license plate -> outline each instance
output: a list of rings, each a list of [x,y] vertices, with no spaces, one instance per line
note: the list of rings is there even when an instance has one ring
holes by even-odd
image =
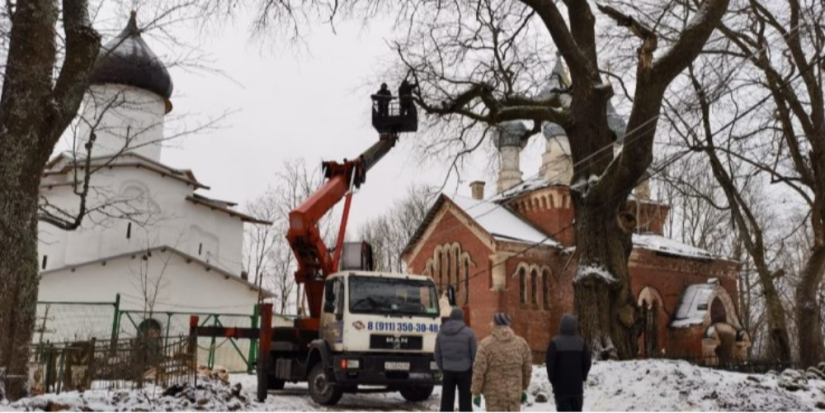
[[[400,371],[409,371],[410,369],[410,363],[408,362],[385,362],[385,370]]]

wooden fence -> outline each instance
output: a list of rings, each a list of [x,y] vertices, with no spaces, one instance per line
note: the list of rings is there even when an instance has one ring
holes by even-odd
[[[132,388],[142,388],[147,384],[154,384],[164,387],[183,382],[190,382],[195,379],[197,350],[196,342],[185,335],[184,337],[160,339],[152,337],[112,340],[94,340],[57,343],[40,343],[33,346],[31,361],[31,376],[32,392],[38,394],[77,390]]]

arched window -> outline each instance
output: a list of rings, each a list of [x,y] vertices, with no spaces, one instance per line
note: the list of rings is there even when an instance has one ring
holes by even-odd
[[[727,314],[726,310],[722,301],[719,297],[715,297],[711,304],[710,310],[711,316],[711,323],[727,322]]]
[[[524,268],[519,268],[520,298],[520,303],[525,305],[527,300],[526,291],[527,286],[526,283],[526,273]]]
[[[461,294],[463,291],[463,287],[461,270],[460,257],[460,252],[458,248],[454,248],[454,254],[453,267],[454,267],[455,281],[456,299],[457,305],[460,300]]]
[[[470,267],[473,265],[471,255],[467,252],[462,250],[459,243],[448,243],[434,247],[432,258],[426,260],[426,267],[430,274],[440,293],[446,291],[451,287],[454,289],[456,303],[461,305],[466,304],[469,300],[469,285]]]
[[[549,282],[549,271],[546,269],[542,271],[542,299],[543,309],[549,311],[550,309],[550,305]]]
[[[464,274],[465,272],[464,281],[464,286],[465,304],[469,304],[469,292],[470,290],[469,285],[470,271],[469,266],[470,262],[469,258],[468,258],[464,260]]]
[[[534,307],[538,307],[538,277],[537,270],[533,269],[530,275],[531,281],[530,279],[531,299],[531,303]]]
[[[445,255],[446,255],[446,264],[445,268],[446,274],[446,281],[448,286],[454,286],[452,271],[452,264],[451,260],[452,260],[451,254],[448,250]]]
[[[435,270],[434,272],[437,276],[437,283],[439,291],[444,291],[442,272],[441,257],[440,252],[435,252]]]

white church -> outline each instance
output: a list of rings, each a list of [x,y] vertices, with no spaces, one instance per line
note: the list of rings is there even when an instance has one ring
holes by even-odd
[[[172,81],[168,72],[142,38],[133,13],[125,29],[101,49],[82,108],[73,150],[58,155],[49,162],[42,178],[40,193],[44,204],[53,211],[64,211],[71,215],[79,210],[84,177],[90,172],[90,188],[86,202],[89,213],[78,230],[66,231],[45,221],[39,224],[39,259],[41,279],[39,302],[112,302],[119,294],[121,309],[156,314],[139,322],[149,322],[148,327],[169,331],[167,313],[226,313],[251,314],[259,298],[269,298],[274,295],[249,282],[242,267],[244,224],[272,225],[267,222],[237,211],[234,203],[205,197],[201,192],[209,189],[191,170],[172,167],[161,162],[164,137],[164,118],[171,110]]]

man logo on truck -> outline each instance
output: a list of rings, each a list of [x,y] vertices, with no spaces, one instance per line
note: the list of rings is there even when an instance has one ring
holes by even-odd
[[[406,337],[386,337],[387,344],[391,344],[392,349],[396,350],[401,349],[402,344],[406,344],[405,345],[409,343],[409,339]]]

